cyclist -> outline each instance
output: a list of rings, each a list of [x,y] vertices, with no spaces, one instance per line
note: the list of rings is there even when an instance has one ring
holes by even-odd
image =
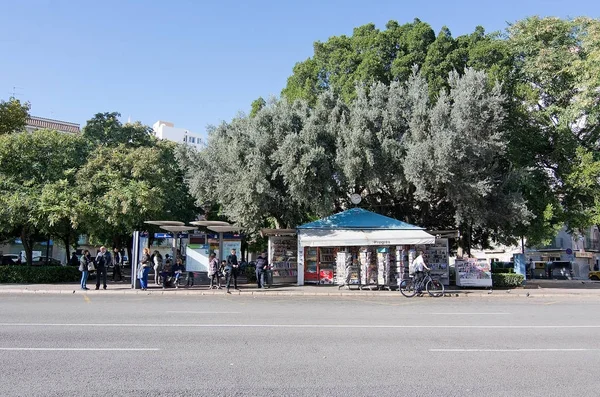
[[[414,280],[417,294],[422,294],[422,288],[421,281],[424,277],[424,271],[429,271],[430,269],[426,264],[423,255],[423,251],[419,249],[418,254],[419,254],[414,260],[413,265],[415,273],[415,277]]]

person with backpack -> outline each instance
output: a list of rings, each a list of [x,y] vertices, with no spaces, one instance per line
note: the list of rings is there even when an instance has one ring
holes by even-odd
[[[256,263],[256,271],[255,269],[256,274],[258,289],[262,289],[266,288],[265,281],[266,272],[268,267],[268,254],[265,252],[258,256]]]
[[[230,288],[231,280],[233,277],[234,285],[234,289],[239,290],[237,284],[238,270],[239,264],[236,253],[236,249],[232,249],[231,254],[227,257],[225,269],[226,275],[226,292],[230,294]]]
[[[112,262],[110,253],[106,249],[106,247],[102,246],[99,253],[97,255],[95,260],[96,270],[96,286],[95,290],[99,290],[101,279],[102,276],[103,288],[105,291],[107,288],[107,269],[111,264]]]

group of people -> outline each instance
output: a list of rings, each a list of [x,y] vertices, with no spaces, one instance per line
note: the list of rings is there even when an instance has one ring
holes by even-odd
[[[231,284],[233,280],[233,288],[238,291],[237,279],[239,274],[240,264],[237,257],[235,249],[232,249],[230,254],[220,264],[215,253],[211,253],[209,257],[209,265],[208,274],[210,278],[210,282],[209,289],[221,289],[221,277],[225,278],[226,293],[230,294]],[[256,275],[258,288],[266,288],[265,280],[266,272],[268,269],[268,262],[266,252],[258,256],[256,263]]]
[[[82,290],[88,290],[87,286],[87,282],[90,272],[96,272],[96,284],[95,289],[99,290],[102,281],[103,289],[107,289],[107,269],[112,266],[113,270],[113,282],[118,275],[120,282],[123,279],[121,271],[123,260],[122,256],[118,248],[114,248],[113,256],[103,245],[98,251],[94,259],[88,250],[84,250],[82,255],[78,258],[76,253],[72,253],[71,262],[75,265],[79,262],[79,270],[82,274],[80,285]]]
[[[168,254],[163,258],[158,250],[151,254],[150,249],[145,247],[143,253],[137,275],[142,290],[148,290],[148,278],[150,271],[154,269],[154,283],[165,289],[172,283],[178,289],[180,280],[185,271],[181,258],[177,258],[174,265]],[[113,282],[118,275],[120,282],[122,279],[121,268],[122,262],[122,256],[118,248],[115,248],[113,256],[103,245],[94,259],[88,250],[84,250],[80,258],[74,253],[71,261],[79,261],[79,269],[82,273],[81,282],[81,290],[88,290],[87,281],[90,272],[96,271],[97,275],[96,282],[96,291],[102,284],[105,291],[107,287],[107,270],[111,265],[113,269]],[[226,260],[219,262],[214,252],[209,255],[209,268],[210,288],[222,289],[221,278],[225,278],[226,293],[229,293],[233,282],[233,290],[239,290],[237,282],[240,266],[235,249],[232,249]],[[256,275],[258,288],[266,288],[265,278],[268,267],[267,253],[263,253],[256,259]],[[193,286],[194,275],[190,272],[188,276],[187,286]]]
[[[172,258],[167,254],[164,259],[158,250],[155,250],[151,256],[150,249],[146,247],[143,249],[143,253],[138,272],[137,277],[140,281],[141,289],[145,291],[148,287],[148,276],[151,269],[154,269],[154,283],[160,286],[162,283],[162,288],[166,289],[170,283],[174,284],[175,288],[179,288],[179,283],[181,276],[186,272],[181,258],[177,258],[174,265],[172,262]],[[193,285],[193,278],[188,277],[188,285]]]

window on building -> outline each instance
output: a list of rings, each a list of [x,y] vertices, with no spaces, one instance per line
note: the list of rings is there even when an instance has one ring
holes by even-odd
[[[191,143],[195,143],[195,137],[190,137],[190,141]]]
[[[187,142],[187,136],[184,136],[183,141],[183,142]]]

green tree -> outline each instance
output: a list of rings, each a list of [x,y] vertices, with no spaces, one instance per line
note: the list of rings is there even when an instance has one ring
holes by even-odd
[[[122,116],[116,111],[111,113],[97,113],[92,119],[88,120],[82,132],[84,137],[95,145],[113,147],[123,144],[123,145],[136,147],[139,146],[151,146],[155,140],[152,128],[144,125],[138,122],[122,124],[118,117]]]
[[[483,245],[492,232],[511,228],[513,223],[527,221],[530,216],[524,201],[516,187],[515,176],[509,171],[506,155],[504,98],[498,84],[491,88],[485,73],[467,69],[462,77],[453,71],[448,79],[450,87],[449,91],[442,90],[437,101],[429,107],[428,115],[422,114],[411,122],[411,131],[404,168],[407,179],[416,187],[415,194],[421,200],[430,202],[447,201],[454,212],[455,225],[461,229],[467,238],[464,243],[468,251],[474,243],[474,235],[479,234],[478,242]],[[411,90],[420,91],[420,109],[426,103],[424,99],[427,84],[417,75],[410,83],[415,85]]]
[[[577,216],[571,212],[577,202],[590,202],[591,198],[585,201],[576,188],[580,185],[568,183],[569,179],[577,179],[581,162],[578,153],[598,151],[600,134],[598,90],[600,86],[598,64],[600,37],[600,21],[588,18],[568,19],[531,17],[517,22],[508,28],[508,42],[515,53],[515,72],[517,83],[514,91],[515,103],[519,105],[528,136],[521,134],[521,146],[528,149],[528,156],[533,159],[535,167],[548,176],[548,184],[555,197],[559,198],[559,208],[555,208],[555,215],[563,215],[563,219],[569,228],[575,230],[589,226],[591,219],[585,220],[580,211]]]
[[[12,134],[0,136],[0,199],[0,226],[5,232],[16,233],[22,239],[28,263],[32,261],[32,250],[34,242],[42,236],[53,235],[63,228],[63,221],[73,225],[79,217],[70,207],[73,202],[63,202],[59,199],[53,200],[53,203],[48,203],[47,198],[51,191],[60,194],[55,187],[68,186],[74,179],[74,174],[85,160],[87,145],[80,136],[49,130],[39,130],[29,134]]]
[[[120,247],[131,246],[131,235],[134,230],[147,230],[144,221],[151,220],[173,219],[190,220],[195,219],[198,210],[183,181],[183,174],[176,161],[174,155],[176,144],[166,141],[160,141],[150,147],[131,147],[124,144],[114,147],[101,147],[93,151],[87,162],[76,175],[76,182],[83,214],[85,227],[93,241]]]
[[[8,101],[0,100],[0,135],[23,131],[25,128],[27,120],[29,116],[30,104],[27,102],[23,103],[19,100],[11,96]]]

